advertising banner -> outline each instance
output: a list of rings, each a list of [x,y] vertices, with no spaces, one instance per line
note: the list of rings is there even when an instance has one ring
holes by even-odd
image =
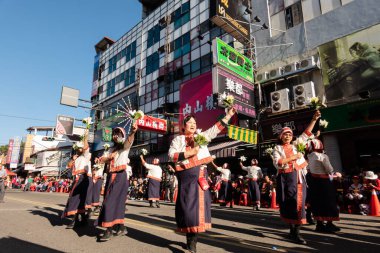
[[[137,119],[137,124],[140,130],[142,130],[160,133],[161,134],[165,134],[167,131],[167,122],[165,119],[157,118],[148,115],[144,115],[144,117],[138,120]]]
[[[247,81],[254,82],[253,69],[252,61],[248,58],[242,54],[237,51],[222,40],[217,37],[213,42],[213,63],[218,64],[226,68]]]
[[[10,168],[17,168],[17,164],[18,166],[20,152],[21,140],[19,137],[15,137],[14,139],[12,153],[10,163]]]
[[[29,158],[33,151],[32,144],[34,136],[35,135],[29,134],[26,135],[26,140],[25,142],[23,156],[22,163],[25,163],[25,161],[28,157]]]
[[[380,90],[379,86],[380,78],[380,25],[376,25],[369,28],[338,39],[334,41],[326,43],[318,48],[322,65],[323,81],[325,85],[326,95],[327,100],[331,101],[343,99],[362,98],[370,98],[380,97]]]
[[[12,150],[13,152],[13,146],[14,140],[12,139],[9,140],[7,155],[6,163],[9,164],[10,164],[11,160]]]
[[[56,129],[55,127],[56,134],[71,135],[73,134],[74,122],[74,117],[72,117],[59,115],[57,116]]]
[[[245,11],[250,7],[249,0],[210,0],[210,18],[213,22],[242,43],[245,43],[250,40],[250,15]]]
[[[213,94],[217,93],[221,94],[225,92],[227,94],[233,95],[235,99],[235,107],[238,113],[251,117],[256,117],[256,112],[254,106],[254,88],[252,84],[218,67],[213,67]]]
[[[217,122],[218,118],[223,117],[225,113],[223,109],[217,108],[216,103],[214,100],[212,88],[212,74],[213,73],[209,72],[204,74],[190,80],[186,82],[181,86],[180,95],[180,107],[179,128],[182,129],[182,124],[184,117],[191,114],[195,116],[197,121],[197,128],[204,130],[206,130],[212,126]]]

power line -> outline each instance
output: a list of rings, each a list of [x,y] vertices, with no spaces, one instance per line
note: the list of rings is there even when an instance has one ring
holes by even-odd
[[[0,117],[6,117],[13,118],[26,119],[40,121],[50,122],[54,122],[56,121],[41,119],[32,118],[28,117],[24,117],[11,115],[0,114]]]

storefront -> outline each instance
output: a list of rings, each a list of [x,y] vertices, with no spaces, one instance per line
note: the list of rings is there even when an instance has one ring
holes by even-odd
[[[342,171],[348,174],[357,174],[364,170],[380,171],[380,99],[374,99],[372,100],[364,100],[354,103],[324,109],[322,112],[323,118],[327,120],[329,124],[324,134],[327,137],[331,139],[336,143],[338,147],[330,151],[334,152],[338,148],[341,159]]]

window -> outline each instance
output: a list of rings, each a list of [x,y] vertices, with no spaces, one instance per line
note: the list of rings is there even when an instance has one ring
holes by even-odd
[[[117,62],[123,58],[125,55],[126,59],[126,63],[135,57],[136,57],[136,41],[134,41],[120,52],[109,60],[109,73],[111,73],[116,70]]]
[[[285,13],[286,27],[288,29],[302,23],[303,19],[301,2],[297,2],[297,3],[292,5],[285,9]]]
[[[156,25],[148,31],[147,46],[148,49],[156,43],[160,41],[160,34],[161,28],[159,24]]]
[[[174,11],[172,15],[172,19],[174,20],[174,30],[178,29],[179,28],[183,25],[190,21],[190,1],[189,1],[185,3],[181,6],[181,7]]]
[[[147,57],[146,62],[146,75],[147,75],[159,69],[159,54],[160,53],[156,52],[151,55]]]

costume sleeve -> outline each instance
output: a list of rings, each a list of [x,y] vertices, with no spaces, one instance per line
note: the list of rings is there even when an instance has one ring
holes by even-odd
[[[217,167],[216,169],[223,174],[223,171],[222,167]]]
[[[322,164],[323,162],[324,169],[327,174],[332,174],[334,169],[333,168],[329,160],[329,157],[326,155],[325,154],[322,160]]]
[[[278,145],[276,146],[275,147],[273,151],[273,160],[275,167],[280,167],[284,166],[283,161],[282,163],[283,158],[280,153]]]
[[[243,169],[241,170],[248,171],[248,167],[244,166],[240,167]]]
[[[225,124],[224,124],[220,121],[217,122],[217,123],[212,126],[212,127],[205,131],[203,133],[208,141],[210,141],[216,137],[226,126]]]
[[[180,161],[185,160],[184,152],[181,152],[181,140],[180,136],[176,136],[178,137],[174,138],[170,146],[168,154],[169,156],[169,160],[176,162]]]
[[[145,163],[144,165],[147,170],[153,170],[155,166],[156,165]]]

